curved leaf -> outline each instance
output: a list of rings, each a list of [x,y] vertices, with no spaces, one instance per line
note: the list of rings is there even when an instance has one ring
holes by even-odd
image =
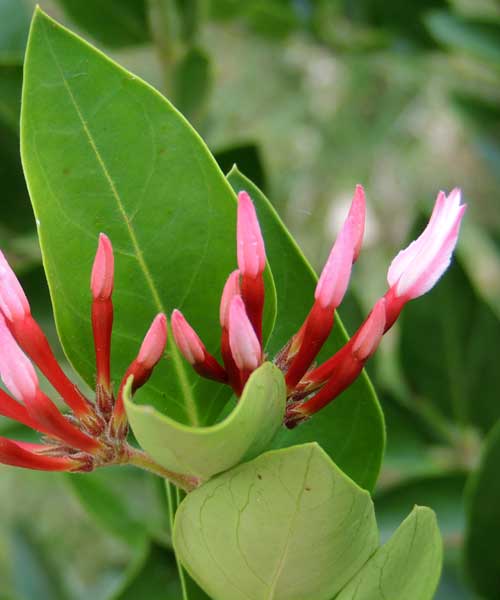
[[[286,395],[285,383],[281,371],[270,363],[265,363],[252,374],[235,409],[221,422],[208,427],[195,428],[180,424],[148,406],[135,405],[126,395],[125,405],[132,429],[139,443],[159,464],[172,471],[205,479],[230,468],[244,460],[254,457],[267,448],[282,423],[285,409]]]
[[[211,597],[225,600],[330,600],[362,566],[376,548],[378,537],[372,503],[368,494],[342,473],[318,445],[313,443],[265,453],[256,459],[220,475],[188,495],[179,507],[174,527],[174,546],[178,555],[192,576]]]
[[[115,320],[112,353],[112,378],[118,382],[136,353],[155,313],[181,308],[211,351],[219,347],[218,304],[224,282],[235,265],[235,196],[203,142],[181,115],[152,88],[38,10],[33,21],[26,58],[21,130],[23,163],[37,219],[41,246],[58,328],[67,356],[89,385],[94,383],[94,357],[89,316],[90,302],[88,283],[99,232],[106,231],[114,245],[116,257]],[[194,424],[209,423],[220,410],[229,392],[220,385],[201,380],[181,358],[173,342],[168,346],[169,362],[161,364],[139,397],[146,403],[155,404],[176,419]],[[266,332],[271,328],[275,309],[272,281],[267,272]]]
[[[393,599],[416,600],[432,600],[440,576],[442,557],[442,543],[435,516],[432,510],[425,507],[415,507],[388,542],[378,550],[338,596],[335,600],[384,600]]]
[[[373,388],[364,372],[353,385],[331,404],[301,426],[291,430],[281,430],[274,443],[275,447],[291,446],[295,444],[316,441],[332,457],[336,464],[361,486],[371,490],[374,486],[379,472],[385,444],[385,432],[383,416]],[[266,243],[266,251],[273,274],[277,292],[278,316],[267,350],[273,355],[278,352],[281,348],[299,328],[312,305],[317,277],[283,223],[270,203],[260,190],[234,167],[228,176],[228,180],[236,191],[245,189],[254,200]],[[327,358],[347,341],[347,335],[338,315],[330,338],[320,354],[320,360]]]

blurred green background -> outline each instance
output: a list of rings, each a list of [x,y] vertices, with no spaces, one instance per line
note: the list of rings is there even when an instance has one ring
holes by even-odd
[[[167,95],[201,133],[225,172],[235,164],[265,190],[315,267],[321,268],[358,182],[365,186],[369,205],[366,241],[341,313],[351,333],[386,287],[386,271],[391,258],[420,228],[439,190],[460,186],[469,206],[454,265],[433,292],[407,307],[399,325],[385,340],[370,368],[387,419],[387,451],[375,499],[383,541],[416,503],[435,508],[445,542],[445,568],[436,599],[500,598],[500,214],[500,4],[494,0],[90,0],[40,0],[41,7]],[[169,541],[161,483],[146,475],[120,468],[86,476],[48,475],[0,467],[0,600],[175,599],[180,597]],[[24,47],[34,3],[30,0],[0,0],[0,246],[21,276],[35,313],[55,341],[50,305],[37,244],[36,231],[19,159],[19,111]],[[0,434],[15,437],[30,434],[0,418]]]

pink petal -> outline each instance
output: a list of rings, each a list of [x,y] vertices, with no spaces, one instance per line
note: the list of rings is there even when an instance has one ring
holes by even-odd
[[[353,262],[355,262],[359,256],[362,244],[365,229],[366,211],[366,203],[364,190],[362,186],[358,184],[355,189],[353,200],[348,215],[347,220],[350,221],[353,238],[354,250]]]
[[[114,280],[114,258],[112,245],[108,237],[104,234],[100,232],[97,252],[94,260],[91,277],[91,290],[94,298],[98,298],[105,299],[110,298],[113,290]]]
[[[328,307],[334,309],[339,306],[346,292],[351,273],[354,254],[354,241],[350,222],[346,220],[346,223],[338,236],[319,279],[315,292],[315,298],[324,309]]]
[[[233,298],[230,308],[229,327],[229,342],[234,361],[240,370],[253,371],[261,364],[262,352],[259,342],[252,325],[246,313],[245,307],[242,298],[238,295]]]
[[[247,192],[241,191],[238,195],[237,234],[237,252],[238,266],[242,274],[254,277],[263,272],[266,262],[265,248],[260,227],[254,206],[250,197]]]
[[[30,307],[25,294],[19,282],[10,266],[0,250],[0,311],[4,313],[5,317],[11,321],[15,319],[21,319],[26,315],[30,313]]]
[[[38,388],[38,379],[35,371],[30,361],[20,348],[10,332],[5,322],[4,318],[0,313],[0,376],[6,387],[16,399],[21,402],[27,401],[35,398]]]
[[[228,327],[229,311],[230,305],[233,297],[240,294],[240,270],[237,269],[230,274],[223,289],[220,306],[220,321],[221,327]]]
[[[205,357],[205,351],[204,346],[199,337],[194,330],[189,324],[179,310],[175,309],[172,314],[171,321],[172,330],[176,344],[186,360],[192,365],[203,362]]]
[[[137,361],[144,367],[148,369],[152,369],[157,364],[164,352],[167,340],[167,334],[166,319],[165,314],[161,313],[156,316],[145,337],[137,357]]]
[[[384,333],[386,319],[385,315],[386,311],[384,298],[381,298],[375,305],[367,319],[358,332],[353,340],[352,353],[361,361],[366,361],[376,350]]]

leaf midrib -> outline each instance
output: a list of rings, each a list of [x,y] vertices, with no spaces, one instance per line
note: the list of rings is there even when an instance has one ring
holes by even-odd
[[[133,247],[135,257],[143,274],[155,304],[159,312],[167,313],[146,262],[136,236],[135,231],[129,219],[119,193],[102,157],[84,117],[54,51],[44,25],[44,36],[55,65],[59,73],[65,89],[74,108],[90,146],[95,155],[96,159],[109,186],[113,197],[124,222],[126,229]],[[196,403],[184,368],[176,346],[171,344],[170,353],[183,395],[185,409],[191,425],[198,426],[200,422]]]

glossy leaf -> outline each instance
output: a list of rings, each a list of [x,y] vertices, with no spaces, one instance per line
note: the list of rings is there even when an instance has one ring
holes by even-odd
[[[433,511],[425,507],[416,507],[401,525],[391,539],[375,553],[346,587],[336,598],[336,600],[381,600],[392,599],[417,600],[432,600],[441,573],[442,545],[439,531]]]
[[[479,296],[459,261],[455,260],[443,279],[429,294],[408,304],[401,316],[401,357],[403,369],[412,389],[418,396],[421,403],[428,403],[439,410],[442,415],[457,423],[474,425],[486,432],[500,416],[500,404],[498,400],[498,390],[500,386],[500,372],[497,367],[496,351],[500,337],[500,321],[488,304]]]
[[[218,305],[225,278],[235,267],[235,197],[205,145],[181,115],[157,92],[38,10],[34,18],[26,60],[22,116],[22,159],[38,223],[39,235],[58,328],[68,359],[91,386],[94,382],[94,363],[89,316],[90,306],[89,277],[99,231],[106,231],[115,247],[115,320],[112,353],[112,377],[117,383],[137,351],[154,315],[178,307],[183,311],[212,352],[219,347]],[[142,402],[155,405],[178,420],[198,425],[214,419],[224,404],[229,392],[218,384],[201,380],[181,358],[173,343],[167,347],[168,361],[158,366],[150,382],[138,395]],[[274,316],[273,286],[269,276],[265,328],[269,332]]]
[[[182,425],[147,406],[136,405],[126,396],[127,412],[132,429],[142,448],[162,466],[172,471],[205,479],[230,468],[246,459],[252,458],[266,449],[282,423],[285,409],[286,391],[283,375],[279,369],[270,363],[265,363],[252,374],[245,386],[243,394],[233,411],[221,422],[206,428],[196,428]]]
[[[498,475],[500,460],[500,421],[490,433],[486,441],[484,450],[478,470],[471,477],[466,496],[467,524],[467,531],[465,543],[465,563],[470,578],[477,592],[486,598],[497,598],[500,594],[500,479]]]
[[[80,27],[90,34],[94,39],[108,47],[113,48],[147,43],[150,38],[147,17],[147,0],[107,0],[103,2],[99,0],[86,0],[82,2],[78,0],[57,0],[71,19]]]
[[[307,422],[293,430],[281,430],[275,441],[275,447],[291,446],[295,444],[316,441],[333,459],[338,466],[361,486],[371,489],[377,478],[384,449],[385,437],[383,417],[372,386],[367,376],[363,374],[351,387],[332,403]],[[313,302],[316,275],[268,200],[247,178],[234,168],[227,178],[236,191],[243,189],[249,192],[255,203],[266,243],[266,252],[274,276],[277,293],[278,317],[267,350],[272,357],[300,327]],[[347,336],[338,316],[331,336],[320,356],[320,360],[326,358],[347,341]]]
[[[316,443],[268,452],[215,478],[188,495],[178,509],[174,530],[174,547],[188,571],[210,596],[219,600],[328,600],[344,586],[375,550],[378,538],[372,503],[368,494],[343,474]]]

